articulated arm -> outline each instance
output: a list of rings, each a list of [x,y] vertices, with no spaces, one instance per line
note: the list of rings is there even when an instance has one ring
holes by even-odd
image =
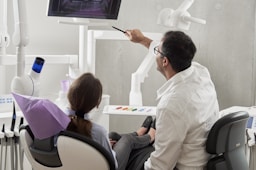
[[[13,43],[16,47],[17,61],[17,76],[23,76],[24,72],[25,62],[25,48],[29,42],[29,38],[27,28],[26,8],[26,0],[13,0],[14,21],[14,33],[12,38],[13,42]]]
[[[164,8],[159,14],[157,23],[161,25],[163,25],[169,27],[185,30],[188,30],[190,26],[191,22],[202,24],[205,24],[206,22],[207,21],[198,18],[192,17],[187,11],[191,6],[193,4],[194,0],[184,0],[182,4],[175,10],[168,8]]]
[[[25,62],[25,48],[29,42],[29,39],[27,27],[26,6],[26,0],[13,0],[14,22],[14,26],[15,28],[13,36],[13,43],[16,47],[17,63],[17,75],[12,81],[11,87],[11,91],[20,94],[34,96],[39,96],[39,76],[45,60],[39,57],[36,58],[33,66],[31,71],[27,74],[24,74]]]
[[[9,44],[9,35],[7,31],[7,0],[0,0],[0,55],[5,55],[6,53],[6,48]]]
[[[137,70],[132,74],[131,83],[131,88],[129,96],[129,105],[134,106],[142,106],[143,104],[142,100],[141,87],[141,83],[143,83],[145,78],[148,76],[148,73],[152,66],[155,62],[156,57],[154,54],[152,46],[153,47],[154,47],[158,45],[160,40],[162,36],[162,34],[155,34],[155,36],[153,37],[149,36],[147,37],[151,37],[154,41],[151,42],[148,53],[147,54]]]
[[[129,96],[129,105],[142,106],[142,100],[141,87],[141,83],[143,83],[146,76],[147,78],[148,74],[148,73],[155,61],[155,56],[149,51],[147,55],[145,57],[141,64],[135,73],[132,74],[131,83],[131,90]]]

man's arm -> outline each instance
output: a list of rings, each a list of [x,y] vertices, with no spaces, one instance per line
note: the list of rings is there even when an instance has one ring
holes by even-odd
[[[153,40],[149,38],[144,36],[142,32],[141,31],[137,29],[132,29],[134,30],[126,30],[126,33],[125,34],[130,40],[131,41],[135,43],[139,43],[147,48],[149,48],[152,41]]]

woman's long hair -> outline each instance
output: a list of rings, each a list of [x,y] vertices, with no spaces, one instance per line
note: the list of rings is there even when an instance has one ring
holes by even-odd
[[[68,93],[68,99],[72,110],[75,111],[75,116],[71,116],[71,121],[67,128],[67,130],[73,131],[89,137],[91,137],[91,131],[92,125],[91,121],[87,120],[84,119],[84,114],[88,114],[93,108],[98,107],[101,101],[102,93],[102,86],[101,82],[90,73],[84,73],[84,74],[74,81],[71,86]]]

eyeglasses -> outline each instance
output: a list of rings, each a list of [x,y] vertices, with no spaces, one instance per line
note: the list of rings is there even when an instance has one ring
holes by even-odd
[[[163,53],[158,50],[159,46],[155,46],[157,47],[154,47],[154,54],[156,55],[160,54],[161,56],[165,56]]]

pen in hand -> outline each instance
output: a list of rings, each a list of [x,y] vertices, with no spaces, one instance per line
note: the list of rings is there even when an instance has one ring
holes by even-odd
[[[121,32],[126,33],[126,31],[120,29],[114,26],[111,27]]]

